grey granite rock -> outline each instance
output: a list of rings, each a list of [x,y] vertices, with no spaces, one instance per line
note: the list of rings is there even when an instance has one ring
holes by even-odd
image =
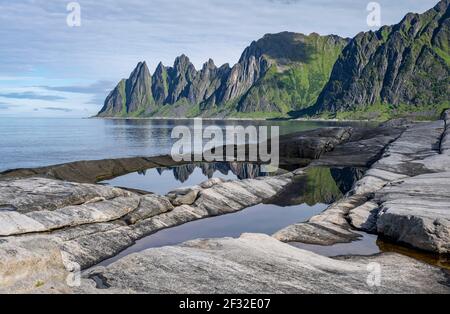
[[[352,241],[358,238],[352,230],[353,228],[382,235],[394,241],[420,249],[438,253],[450,253],[449,211],[450,205],[449,164],[445,149],[442,145],[449,128],[444,120],[433,122],[416,124],[403,131],[399,137],[383,149],[380,158],[355,185],[347,197],[333,204],[323,213],[311,219],[307,222],[287,227],[274,235],[277,239],[287,242],[302,242],[310,244],[329,245],[344,242]]]
[[[379,205],[373,201],[369,201],[360,206],[355,208],[350,211],[348,217],[351,225],[356,228],[364,231],[372,233],[376,233],[377,229],[377,220],[380,209]]]
[[[450,253],[450,172],[442,173],[428,174],[406,179],[392,183],[376,193],[375,200],[381,204],[381,210],[377,222],[377,229],[378,233],[398,242],[417,248],[428,251],[440,253]]]
[[[353,231],[346,218],[351,210],[365,203],[368,198],[364,195],[355,195],[336,202],[321,214],[313,217],[307,222],[289,226],[273,235],[277,239],[284,242],[300,242],[309,244],[324,245],[332,245],[338,243],[347,243],[359,239],[360,235]]]
[[[23,239],[30,241],[45,234],[47,239],[59,247],[69,261],[76,262],[83,268],[87,268],[115,255],[133,244],[137,240],[160,230],[207,217],[235,212],[260,203],[276,194],[293,179],[292,173],[278,176],[225,182],[217,179],[210,180],[195,187],[179,190],[179,194],[190,195],[194,191],[197,196],[194,200],[179,202],[181,206],[173,206],[169,197],[150,194],[141,195],[108,186],[73,183],[39,177],[15,180],[11,179],[0,180],[0,199],[2,203],[0,214],[0,236],[4,236],[6,240],[14,239],[14,235],[23,235]]]
[[[129,224],[134,224],[139,221],[143,220],[165,213],[173,210],[174,208],[170,201],[166,197],[155,195],[144,195],[146,196],[140,197],[139,204],[136,209],[127,214],[123,219]]]
[[[239,294],[264,293],[316,294],[321,293],[450,293],[447,274],[439,269],[397,254],[384,254],[372,257],[357,257],[340,260],[328,258],[284,244],[266,235],[252,234],[244,234],[238,239],[195,240],[181,245],[148,250],[128,256],[105,268],[97,268],[86,273],[84,277],[101,279],[103,290],[93,289],[92,279],[85,279],[82,286],[76,291],[86,293],[110,293],[114,292],[135,293],[235,293]],[[371,284],[371,264],[380,268],[380,281],[378,286]]]
[[[107,200],[119,197],[127,197],[133,194],[121,189],[107,187],[99,185],[81,184],[48,179],[44,178],[15,179],[6,180],[0,180],[0,207],[9,207],[20,213],[29,213],[35,211],[53,211],[64,206],[79,205],[99,200]]]
[[[64,264],[63,257],[57,243],[44,236],[27,239],[17,238],[0,239],[0,293],[36,293],[43,289],[47,293],[70,293],[70,287],[65,283],[70,274],[66,269]]]
[[[99,201],[95,203],[64,207],[51,211],[43,210],[22,214],[14,211],[0,212],[0,236],[6,236],[49,231],[86,224],[98,223],[116,220],[139,208],[140,199],[137,195],[132,197],[118,197],[112,200]]]

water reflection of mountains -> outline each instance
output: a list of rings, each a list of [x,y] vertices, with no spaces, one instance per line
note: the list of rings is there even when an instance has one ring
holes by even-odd
[[[289,206],[301,204],[307,204],[311,206],[318,204],[330,204],[344,196],[363,175],[365,169],[351,168],[324,168],[319,167],[309,169],[305,175],[299,177],[278,195],[269,201],[269,203],[281,206]],[[224,175],[234,174],[238,179],[250,179],[270,175],[262,170],[260,165],[248,163],[224,163],[205,163],[189,164],[175,167],[163,168],[157,168],[157,171],[160,175],[167,171],[171,171],[175,179],[182,183],[187,181],[196,169],[200,168],[205,177],[212,178],[217,171]],[[145,175],[145,170],[139,173]]]
[[[172,171],[175,179],[180,182],[183,183],[187,181],[197,168],[201,169],[204,176],[210,179],[213,178],[215,172],[219,172],[224,175],[234,174],[238,179],[251,179],[269,175],[265,172],[263,172],[260,165],[253,164],[247,163],[236,163],[205,163],[191,164],[174,167],[166,168],[157,168],[157,172],[161,175],[163,173],[167,171]],[[146,175],[145,174],[145,171],[139,173]]]
[[[357,168],[326,168],[319,167],[309,169],[306,174],[295,179],[293,183],[288,186],[279,194],[272,199],[267,203],[283,206],[290,206],[304,204],[311,206],[318,204],[330,204],[340,199],[351,190],[356,182],[363,176],[365,169]]]

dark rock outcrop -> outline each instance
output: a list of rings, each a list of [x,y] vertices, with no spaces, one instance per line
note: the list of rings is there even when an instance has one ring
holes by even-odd
[[[82,183],[95,183],[130,173],[135,172],[144,171],[151,168],[172,167],[184,164],[173,161],[172,156],[168,156],[148,157],[142,157],[85,161],[80,161],[57,165],[28,169],[13,169],[0,173],[0,180],[12,178],[27,178],[37,176],[60,180]]]

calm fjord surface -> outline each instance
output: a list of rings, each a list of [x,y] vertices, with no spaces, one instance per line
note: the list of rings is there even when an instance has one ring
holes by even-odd
[[[175,140],[171,138],[172,129],[178,125],[185,125],[193,127],[193,120],[124,120],[33,118],[12,118],[0,117],[0,171],[18,168],[31,168],[83,160],[97,160],[101,159],[143,156],[152,156],[169,154]],[[203,120],[203,126],[218,125],[224,128],[228,125],[240,125],[244,126],[253,125],[275,125],[280,126],[280,133],[283,134],[329,126],[343,125],[343,123],[331,122],[277,121],[259,121]]]

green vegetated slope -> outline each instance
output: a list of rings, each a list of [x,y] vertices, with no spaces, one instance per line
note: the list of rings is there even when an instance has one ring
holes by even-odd
[[[400,116],[409,116],[419,119],[436,118],[444,109],[449,107],[450,91],[449,37],[450,29],[450,17],[449,0],[445,0],[423,14],[408,14],[398,25],[382,27],[378,32],[359,33],[345,49],[335,65],[330,79],[320,96],[316,104],[308,110],[307,114],[331,118],[384,119]]]
[[[298,35],[297,40],[302,43],[302,49],[305,53],[303,57],[297,60],[288,61],[285,65],[282,61],[273,60],[272,65],[267,72],[242,98],[238,103],[236,116],[251,116],[254,112],[258,117],[263,113],[271,114],[278,113],[282,116],[286,116],[290,111],[302,109],[314,105],[319,95],[329,78],[334,64],[347,43],[344,39],[334,36],[320,36],[316,34],[312,34],[309,36],[304,36]]]

